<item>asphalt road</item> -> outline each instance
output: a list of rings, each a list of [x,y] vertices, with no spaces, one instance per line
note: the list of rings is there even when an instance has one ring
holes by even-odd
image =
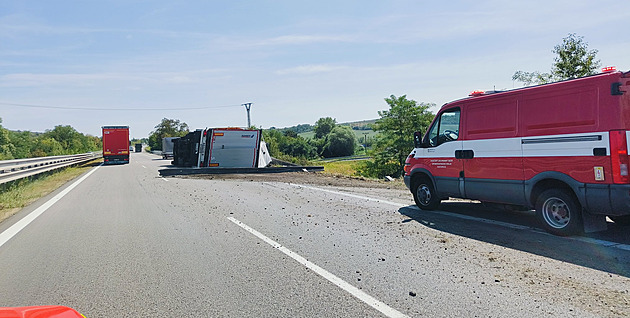
[[[69,305],[88,317],[377,317],[389,316],[470,317],[622,317],[630,315],[630,230],[611,226],[612,230],[589,237],[561,238],[538,231],[529,214],[521,212],[497,213],[475,204],[444,203],[442,212],[426,212],[415,209],[409,192],[393,189],[306,185],[298,178],[285,182],[253,180],[247,177],[209,180],[159,177],[157,171],[169,162],[151,154],[133,153],[129,165],[101,166],[0,247],[0,306]],[[71,183],[0,224],[0,234],[68,187]]]

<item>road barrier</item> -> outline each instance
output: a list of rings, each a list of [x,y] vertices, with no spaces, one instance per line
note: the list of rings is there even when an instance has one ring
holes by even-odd
[[[91,152],[89,153],[71,155],[55,156],[32,158],[0,161],[0,184],[2,184],[24,178],[32,176],[46,172],[64,167],[89,161],[101,157],[103,153]]]

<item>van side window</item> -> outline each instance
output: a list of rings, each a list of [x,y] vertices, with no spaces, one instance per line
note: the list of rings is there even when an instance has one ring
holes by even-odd
[[[446,142],[457,140],[459,137],[460,109],[456,107],[456,109],[449,110],[444,112],[440,115],[439,120],[435,121],[433,125],[430,129],[427,135],[427,141],[430,147],[435,147]]]

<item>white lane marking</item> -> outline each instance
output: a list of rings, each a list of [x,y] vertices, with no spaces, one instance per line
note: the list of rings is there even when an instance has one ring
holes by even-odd
[[[17,222],[0,234],[0,247],[3,245],[38,217],[49,208],[61,199],[73,189],[86,179],[99,168],[103,163],[90,171],[82,177],[66,188],[49,200]]]
[[[163,177],[161,177],[161,179],[168,182],[169,180]]]
[[[476,217],[443,211],[423,211],[423,213],[429,213],[443,215],[456,218],[475,221],[520,230],[530,230],[542,234],[552,235],[537,228],[515,224]],[[420,210],[416,205],[411,206],[406,204],[383,200],[357,195],[337,191],[298,184],[290,184],[294,186],[305,188],[339,195],[386,204],[400,208],[405,207]],[[580,237],[574,236],[572,237],[563,237],[565,239],[583,242],[602,246],[615,248],[630,251],[630,245],[609,241],[585,237]]]
[[[146,169],[146,166],[142,165],[142,167]]]
[[[342,195],[358,199],[370,201],[387,204],[390,205],[397,207],[405,207],[409,205],[407,205],[402,203],[398,203],[390,201],[379,199],[373,198],[357,195],[347,193],[331,190],[308,186],[307,185],[291,184],[292,185],[309,189],[335,194]]]
[[[315,264],[307,260],[303,257],[262,234],[238,220],[232,217],[228,217],[229,220],[283,253],[329,281],[375,309],[379,311],[388,317],[408,317],[408,316],[390,307],[386,304],[367,294],[361,290]]]

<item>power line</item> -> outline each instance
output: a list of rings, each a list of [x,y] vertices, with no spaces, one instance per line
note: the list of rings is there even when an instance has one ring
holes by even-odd
[[[82,107],[60,106],[41,105],[25,104],[10,103],[0,102],[0,105],[14,106],[19,107],[40,108],[53,109],[76,110],[101,111],[165,111],[188,110],[196,110],[207,109],[220,108],[237,107],[241,107],[241,104],[228,105],[214,106],[192,107],[172,108],[96,108]]]

